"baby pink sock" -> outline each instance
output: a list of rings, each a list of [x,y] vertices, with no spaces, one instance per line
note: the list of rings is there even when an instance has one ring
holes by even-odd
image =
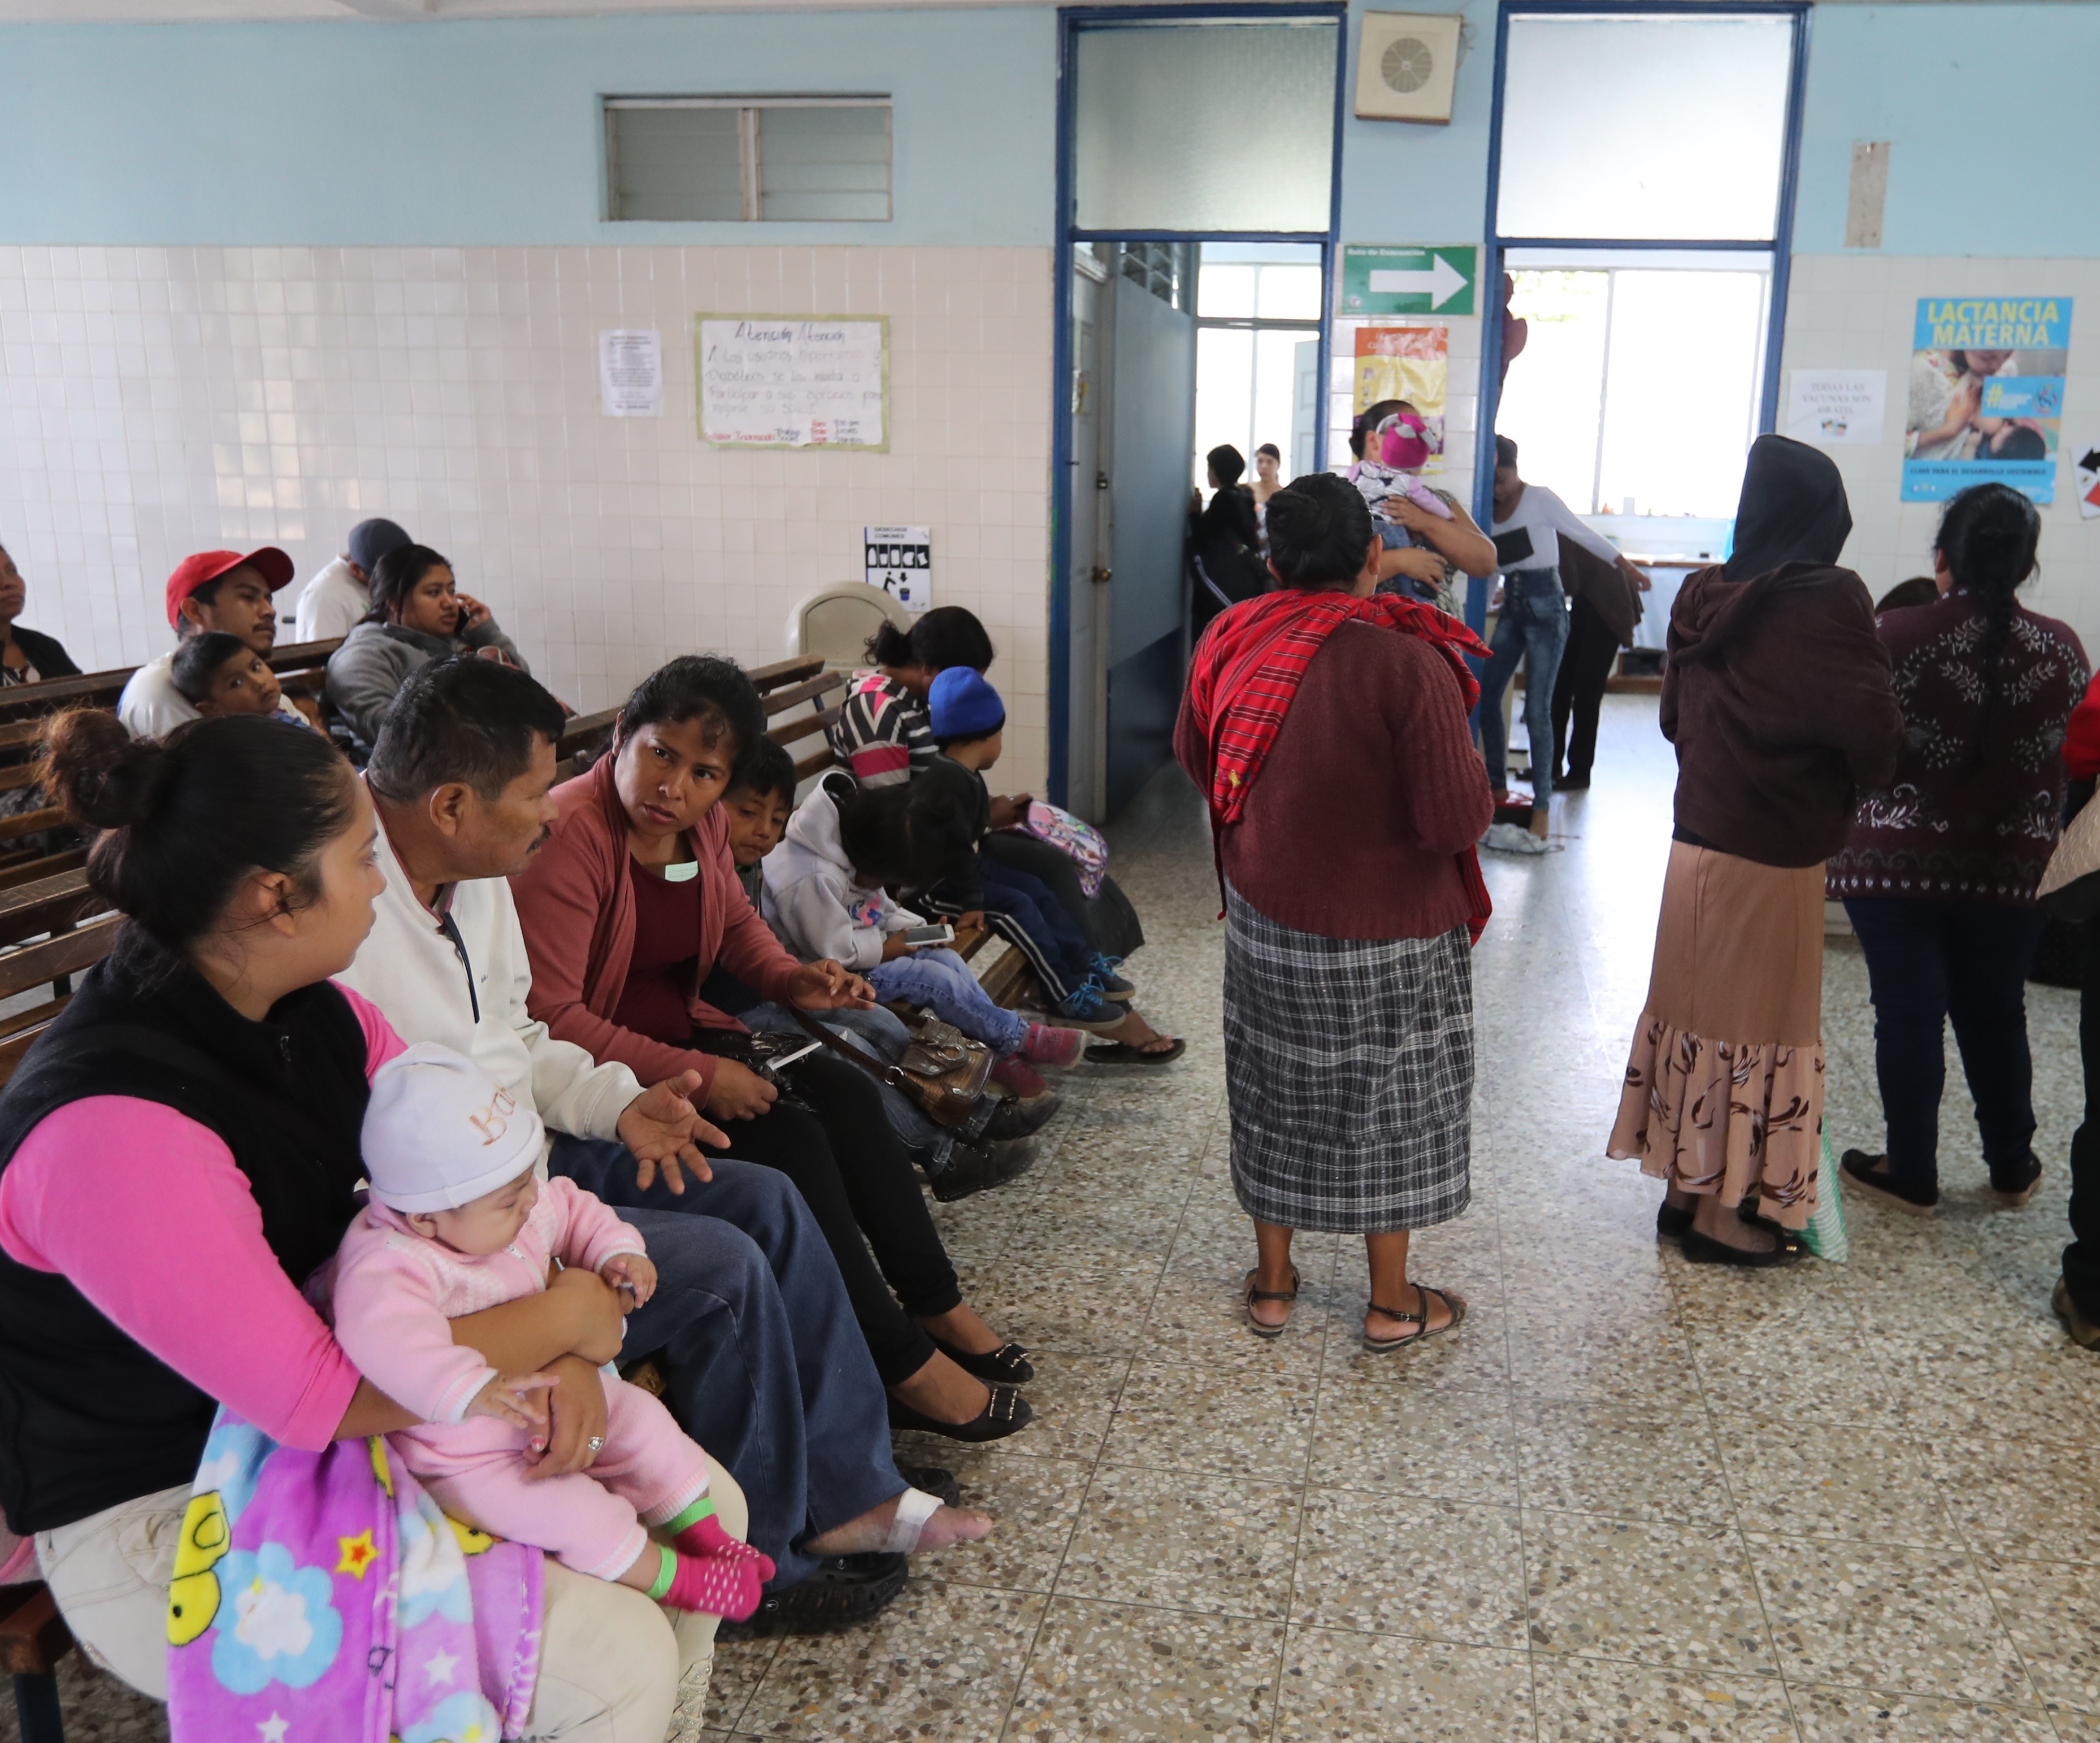
[[[708,1515],[676,1534],[672,1540],[674,1548],[684,1556],[754,1564],[761,1582],[771,1579],[777,1570],[772,1559],[728,1534],[715,1515]]]
[[[672,1584],[660,1601],[672,1609],[716,1615],[735,1622],[746,1620],[754,1613],[761,1600],[762,1581],[755,1562],[770,1562],[753,1551],[754,1559],[678,1555]]]

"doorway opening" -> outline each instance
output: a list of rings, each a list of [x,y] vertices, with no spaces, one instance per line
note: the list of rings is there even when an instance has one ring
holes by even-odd
[[[1265,443],[1278,449],[1278,470],[1283,482],[1316,469],[1319,417],[1319,350],[1324,289],[1324,249],[1317,244],[1207,242],[1200,244],[1197,300],[1197,393],[1192,485],[1206,488],[1204,456],[1218,445],[1230,445],[1240,453],[1252,478],[1257,450]]]

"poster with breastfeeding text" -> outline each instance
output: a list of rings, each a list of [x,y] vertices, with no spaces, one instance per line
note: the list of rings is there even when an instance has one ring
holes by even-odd
[[[1901,500],[1943,501],[1972,485],[1988,482],[2006,482],[2040,504],[2053,503],[2072,306],[2068,297],[1924,297],[1918,301],[1909,383]]]
[[[1353,385],[1353,416],[1387,400],[1405,400],[1423,419],[1431,452],[1418,470],[1425,476],[1443,473],[1448,368],[1448,327],[1367,325],[1357,329]]]

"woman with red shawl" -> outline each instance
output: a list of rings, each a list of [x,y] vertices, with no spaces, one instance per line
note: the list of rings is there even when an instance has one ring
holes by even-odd
[[[1462,624],[1424,603],[1374,592],[1381,544],[1362,497],[1344,479],[1321,473],[1302,478],[1268,502],[1270,566],[1282,589],[1234,605],[1215,619],[1197,648],[1176,737],[1178,759],[1208,797],[1228,922],[1224,1001],[1234,1191],[1256,1226],[1259,1263],[1245,1281],[1250,1330],[1266,1339],[1286,1330],[1299,1281],[1289,1255],[1295,1230],[1362,1235],[1371,1282],[1363,1345],[1386,1352],[1451,1328],[1464,1316],[1462,1297],[1408,1280],[1410,1231],[1456,1218],[1469,1204],[1470,1104],[1474,1070],[1470,949],[1489,912],[1473,845],[1492,819],[1492,798],[1467,724],[1478,689],[1461,655],[1487,651]]]

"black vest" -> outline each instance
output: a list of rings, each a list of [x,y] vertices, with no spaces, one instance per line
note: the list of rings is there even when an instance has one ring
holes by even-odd
[[[329,1256],[359,1206],[352,1194],[363,1173],[358,1142],[367,1097],[366,1045],[359,1019],[339,990],[324,983],[295,991],[257,1023],[236,1013],[201,975],[128,930],[118,951],[87,972],[68,1009],[33,1045],[0,1097],[0,1170],[45,1116],[74,1100],[114,1094],[163,1103],[211,1130],[227,1143],[260,1206],[265,1239],[295,1284]],[[64,1277],[34,1270],[0,1253],[0,1497],[10,1527],[20,1534],[62,1526],[135,1497],[192,1481],[215,1411],[214,1402],[117,1329]],[[223,1336],[239,1339],[240,1325],[214,1302],[215,1279],[196,1278],[196,1311],[222,1316]],[[69,1159],[68,1165],[95,1169],[92,1151]]]

